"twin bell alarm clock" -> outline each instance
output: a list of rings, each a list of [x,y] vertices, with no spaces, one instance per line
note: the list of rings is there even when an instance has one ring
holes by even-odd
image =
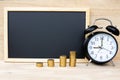
[[[116,38],[113,36],[119,36],[119,30],[114,26],[113,25],[111,20],[104,18],[99,18],[95,20],[93,24],[94,25],[92,25],[85,30],[85,35],[88,35],[85,40],[84,44],[84,48],[86,55],[87,59],[91,60],[92,62],[98,64],[102,64],[106,63],[110,61],[114,58],[117,53],[118,49],[118,44]],[[95,29],[103,29],[94,23],[96,23],[96,21],[100,21],[103,20],[109,22],[110,24],[106,26],[105,27],[107,31],[101,31]],[[94,31],[95,30],[97,31]]]

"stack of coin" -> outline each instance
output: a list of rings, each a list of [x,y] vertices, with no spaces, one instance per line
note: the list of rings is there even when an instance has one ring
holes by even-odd
[[[76,51],[70,51],[70,55],[69,66],[71,67],[75,67],[76,65]]]
[[[54,59],[48,59],[47,64],[48,62],[48,67],[54,67]]]
[[[43,67],[43,62],[37,62],[36,65],[36,67]]]
[[[66,55],[61,55],[60,57],[60,61],[59,66],[62,67],[66,67]]]

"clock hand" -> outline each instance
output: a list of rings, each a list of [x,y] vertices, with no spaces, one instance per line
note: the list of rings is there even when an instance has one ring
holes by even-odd
[[[101,48],[103,45],[103,37],[101,37]]]
[[[101,42],[101,48],[103,45],[103,38]]]
[[[103,47],[100,46],[96,47],[92,47],[95,49],[99,49],[98,52],[99,53],[102,48]]]
[[[98,50],[98,54],[100,52],[101,48]]]
[[[101,48],[107,51],[111,51],[103,47]]]
[[[101,47],[97,46],[99,47],[92,47],[95,49],[99,49]]]
[[[99,47],[94,47],[92,48],[98,49],[102,49],[101,46],[97,46]]]

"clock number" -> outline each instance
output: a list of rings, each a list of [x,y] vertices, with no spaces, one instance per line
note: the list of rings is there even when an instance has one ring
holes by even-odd
[[[97,54],[95,54],[95,58],[97,58]]]
[[[112,54],[112,51],[108,52],[111,54]]]
[[[91,42],[91,45],[95,45],[95,42]]]
[[[104,38],[104,36],[101,36],[100,39],[103,40]]]
[[[112,45],[112,41],[111,40],[110,45]]]
[[[94,54],[94,51],[91,51],[91,54]]]
[[[101,55],[100,57],[101,61],[103,58]]]
[[[106,55],[107,60],[108,59],[108,55]]]
[[[92,46],[89,46],[89,49],[92,49]]]
[[[95,36],[95,41],[98,41],[100,39],[96,37]]]

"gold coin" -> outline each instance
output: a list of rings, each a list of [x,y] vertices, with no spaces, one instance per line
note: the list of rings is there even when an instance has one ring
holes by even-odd
[[[43,67],[43,62],[37,62],[36,65],[36,67]]]
[[[61,55],[60,57],[60,61],[59,66],[62,67],[66,67],[66,55]]]
[[[48,59],[47,64],[48,62],[48,67],[54,67],[54,60],[52,59]]]

